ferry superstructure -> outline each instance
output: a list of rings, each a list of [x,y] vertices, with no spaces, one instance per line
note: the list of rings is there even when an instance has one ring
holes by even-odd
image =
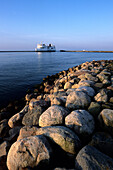
[[[35,51],[38,52],[55,52],[56,50],[55,46],[51,44],[47,45],[43,44],[37,44],[37,48],[35,48]]]

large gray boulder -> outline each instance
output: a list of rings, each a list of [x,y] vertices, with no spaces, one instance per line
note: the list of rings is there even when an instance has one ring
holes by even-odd
[[[25,138],[14,143],[11,147],[8,153],[7,160],[7,166],[9,170],[16,170],[24,168],[30,167],[32,168],[42,164],[42,166],[49,164],[50,159],[52,151],[50,146],[47,140],[44,136],[34,136],[26,138]]]
[[[83,86],[92,86],[96,83],[94,81],[86,80],[80,80],[78,84],[78,87]]]
[[[72,111],[65,119],[65,122],[66,126],[72,129],[78,134],[83,136],[90,135],[93,133],[95,126],[94,120],[92,116],[93,115],[91,115],[85,110],[74,110],[76,111]]]
[[[79,91],[73,91],[75,92],[71,92],[68,96],[66,102],[66,106],[67,108],[72,110],[81,108],[82,109],[86,108],[87,106],[88,108],[89,103],[90,105],[91,99],[85,92]]]
[[[62,126],[53,126],[55,127],[49,126],[51,127],[47,127],[39,128],[36,133],[38,135],[42,135],[46,136],[54,143],[58,145],[61,149],[69,154],[74,155],[78,152],[81,146],[81,143],[79,138],[78,137],[73,131],[66,127]]]
[[[69,114],[69,110],[68,112],[67,109],[61,106],[55,105],[54,105],[50,107],[44,112],[43,112],[39,119],[39,126],[43,127],[48,126],[54,125],[63,124],[64,120],[64,118]]]
[[[43,108],[39,105],[37,107],[36,105],[33,109],[29,109],[28,111],[24,116],[22,120],[22,124],[26,126],[39,125],[39,118],[42,113],[44,110],[45,109],[41,109]]]
[[[88,86],[82,86],[78,88],[77,87],[76,91],[81,91],[85,92],[91,97],[93,97],[95,94],[95,92],[93,88]]]
[[[106,169],[112,170],[113,168],[113,159],[99,151],[95,148],[91,146],[87,146],[89,145],[85,146],[85,147],[81,149],[76,158],[76,160],[75,164],[78,169],[83,170],[108,170]]]

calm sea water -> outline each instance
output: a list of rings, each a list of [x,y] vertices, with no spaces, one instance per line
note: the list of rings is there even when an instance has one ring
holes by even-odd
[[[87,61],[96,60],[109,59],[113,59],[113,53],[76,53],[66,52],[62,53],[60,52],[50,53],[46,53],[26,52],[3,52],[5,53],[0,53],[0,106],[7,103],[12,100],[18,99],[24,96],[25,95],[28,88],[32,88],[35,85],[42,82],[42,79],[48,75],[51,75],[59,72],[63,70],[67,70],[69,68],[77,65]]]

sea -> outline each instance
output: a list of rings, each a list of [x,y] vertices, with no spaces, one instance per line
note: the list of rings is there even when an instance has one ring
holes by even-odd
[[[0,107],[7,105],[10,101],[17,100],[25,96],[25,95],[28,90],[28,89],[32,89],[35,85],[41,83],[43,80],[43,78],[49,75],[53,75],[63,70],[67,70],[67,69],[80,64],[87,61],[98,60],[113,60],[113,53],[96,53],[76,52],[0,52]]]

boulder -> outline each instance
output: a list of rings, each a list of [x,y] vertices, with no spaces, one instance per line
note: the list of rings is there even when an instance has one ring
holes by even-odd
[[[100,151],[109,156],[113,158],[113,146],[112,148],[113,144],[113,139],[108,133],[102,132],[98,132],[94,134],[90,143],[89,142],[90,145],[95,147],[96,148]]]
[[[7,170],[6,162],[7,158],[7,153],[9,149],[10,146],[8,142],[4,141],[4,142],[0,144],[0,170]]]
[[[12,113],[6,111],[2,111],[1,113],[0,111],[0,121],[4,119],[9,119],[12,115]]]
[[[107,93],[105,89],[101,89],[103,90],[99,90],[101,91],[94,97],[95,101],[100,102],[107,102],[108,101],[108,97]]]
[[[108,80],[108,76],[104,75],[106,74],[101,73],[96,76],[101,80],[99,81],[103,82],[104,80]]]
[[[93,88],[88,86],[82,86],[78,88],[77,87],[76,91],[82,91],[88,94],[88,96],[93,97],[95,94],[95,92]]]
[[[81,86],[92,86],[96,83],[94,81],[86,80],[80,80],[78,84],[79,88]]]
[[[85,110],[75,110],[71,112],[65,119],[65,125],[70,128],[72,129],[78,134],[82,136],[92,135],[91,134],[93,133],[95,126],[94,120],[92,116],[93,115],[91,115]]]
[[[92,74],[86,73],[85,76],[85,78],[88,78],[86,79],[92,81],[97,82],[98,80],[98,78],[91,75]]]
[[[51,99],[51,105],[63,105],[63,100],[62,100],[60,96],[60,98],[56,97],[55,97]]]
[[[89,96],[85,93],[81,91],[73,91],[75,92],[71,92],[68,96],[66,102],[66,106],[67,108],[72,110],[81,108],[82,109],[86,108],[87,106],[88,108],[89,103],[90,105],[91,100]]]
[[[39,128],[36,133],[37,135],[41,135],[44,134],[42,135],[49,137],[47,138],[51,139],[51,141],[55,143],[62,149],[66,152],[70,154],[75,155],[78,151],[80,149],[81,145],[80,139],[78,137],[73,131],[66,127],[62,126],[53,126],[55,127],[50,126],[50,127]]]
[[[26,138],[20,140],[14,143],[11,147],[8,153],[7,160],[7,166],[9,170],[16,170],[29,167],[33,168],[37,166],[39,166],[46,167],[49,163],[52,151],[50,146],[46,138],[45,137],[40,135],[41,136],[33,136]]]
[[[103,88],[103,83],[95,83],[94,86],[95,89],[98,90]]]
[[[113,97],[111,97],[109,101],[112,103],[113,103]]]
[[[42,99],[39,100],[34,98],[30,100],[29,104],[29,108],[31,111],[34,107],[39,106],[44,107],[42,108],[47,108],[48,106],[48,102]]]
[[[5,120],[0,121],[0,137],[5,137],[7,135],[9,128],[8,124],[8,120],[7,119],[3,119]]]
[[[99,103],[95,102],[91,102],[89,107],[88,108],[89,113],[95,118],[97,118],[97,117],[99,114],[101,110],[101,105]]]
[[[81,69],[82,70],[79,70],[73,73],[73,76],[78,76],[91,72],[89,70],[85,70]]]
[[[89,145],[85,146],[85,147],[81,149],[76,158],[75,164],[76,168],[84,170],[108,170],[106,169],[112,170],[113,168],[113,159],[99,151],[95,148],[91,146],[87,146]]]
[[[74,170],[76,169],[72,169],[68,168],[70,169],[64,168],[56,167],[58,168],[54,168],[54,170]]]
[[[68,82],[66,82],[64,86],[65,91],[66,89],[70,89],[72,85],[72,83]]]
[[[113,110],[109,109],[103,109],[99,115],[98,118],[101,125],[101,127],[103,127],[111,133],[113,134]]]
[[[36,105],[33,109],[29,109],[28,111],[24,116],[22,120],[22,124],[26,126],[39,125],[39,118],[42,113],[44,110],[39,104],[37,107]]]
[[[111,82],[110,81],[105,79],[106,80],[102,80],[104,81],[102,82],[105,87],[106,84],[106,86],[110,85]]]
[[[39,119],[39,126],[43,127],[48,126],[54,125],[63,124],[64,120],[64,119],[69,113],[69,111],[65,108],[61,106],[54,105],[50,107],[44,112],[43,112]]]
[[[16,141],[19,134],[19,132],[21,128],[21,126],[16,126],[16,127],[9,130],[9,136],[5,138],[4,139],[9,142],[12,143],[14,143]]]
[[[38,129],[37,127],[33,126],[25,126],[21,128],[19,134],[18,139],[16,140],[18,140],[32,136],[35,136]]]
[[[21,111],[10,118],[8,122],[9,127],[14,128],[16,126],[20,126],[22,123],[22,119],[24,115],[28,112],[28,108],[30,107],[26,106],[21,110]]]
[[[72,92],[75,92],[76,90],[76,88],[70,88],[72,89],[68,89],[66,92],[67,96],[68,95]]]

